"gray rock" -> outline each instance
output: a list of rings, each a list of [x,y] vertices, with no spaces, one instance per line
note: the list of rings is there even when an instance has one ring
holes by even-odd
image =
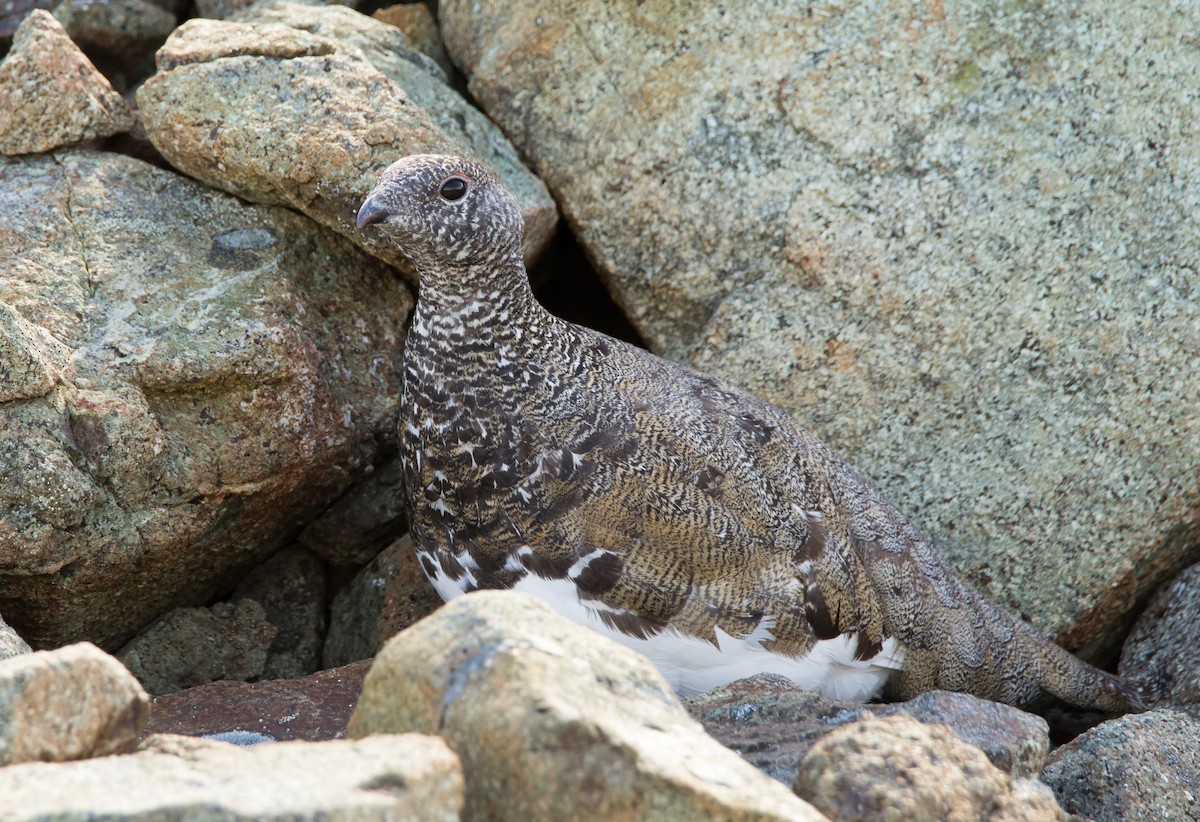
[[[822,817],[781,786],[708,737],[686,713],[658,672],[647,659],[557,615],[550,607],[526,594],[481,591],[456,599],[393,639],[377,656],[346,734],[350,737],[407,731],[440,734],[461,758],[468,787],[463,818],[504,820],[633,819],[818,820]]]
[[[52,12],[73,40],[82,47],[99,49],[107,52],[142,51],[161,44],[176,26],[176,15],[151,0],[62,0]]]
[[[413,300],[391,271],[338,236],[285,209],[253,206],[142,162],[112,154],[61,152],[53,156],[0,161],[0,300],[31,334],[21,399],[0,404],[0,595],[6,619],[36,648],[87,638],[115,648],[170,607],[202,604],[231,589],[245,572],[290,542],[296,531],[381,458],[382,443],[395,434],[401,331]],[[11,361],[12,344],[0,342],[0,362]]]
[[[58,0],[0,0],[0,51],[10,45],[14,34],[21,23],[33,10],[40,9],[48,10],[53,8]]]
[[[134,122],[127,104],[76,46],[52,15],[42,10],[33,10],[15,33],[11,50],[0,66],[0,109],[6,116],[0,120],[0,154],[15,155],[41,152],[79,141],[112,135],[129,129]]]
[[[496,171],[518,194],[526,220],[526,251],[532,259],[548,239],[557,218],[557,210],[541,182],[521,165],[499,131],[477,112],[466,114],[469,105],[425,69],[441,73],[430,59],[410,47],[400,31],[344,8],[278,4],[249,10],[257,19],[288,20],[290,25],[276,22],[236,23],[193,19],[179,28],[158,53],[159,71],[139,89],[137,99],[148,136],[167,160],[191,176],[255,202],[289,205],[348,237],[369,252],[411,273],[407,258],[375,232],[360,232],[353,224],[358,207],[382,170],[404,155],[427,152],[463,154],[495,164]],[[403,87],[367,60],[376,60],[406,82]],[[483,152],[462,137],[480,129]],[[450,134],[431,118],[431,111],[456,126]],[[331,33],[329,37],[310,34],[305,28]]]
[[[1161,820],[1200,820],[1200,723],[1186,714],[1170,710],[1155,710],[1141,714],[1124,716],[1101,724],[1055,751],[1041,778],[1054,792],[1063,808],[1072,813],[1099,822],[1157,822]]]
[[[555,192],[587,252],[651,347],[779,402],[851,459],[979,588],[1074,648],[1105,641],[1138,598],[1170,574],[1200,537],[1200,427],[1191,424],[1200,396],[1195,362],[1200,204],[1200,138],[1190,126],[1195,110],[1177,91],[1200,83],[1192,50],[1175,33],[1200,28],[1200,5],[1096,0],[998,5],[986,0],[927,6],[884,0],[816,8],[773,0],[726,6],[676,1],[643,7],[592,0],[559,6],[484,0],[442,0],[438,17],[449,52],[469,76],[469,90]]]
[[[1192,566],[1161,588],[1149,602],[1123,645],[1119,669],[1120,674],[1131,681],[1150,683],[1157,691],[1162,705],[1179,709],[1200,720],[1200,564]]]
[[[149,716],[150,699],[134,677],[115,659],[89,643],[82,643],[50,651],[32,652],[0,660],[0,767],[35,761],[59,762],[121,753],[133,749]],[[6,797],[0,818],[14,807],[12,794],[0,787],[0,796]],[[0,768],[0,774],[9,774],[10,768]]]
[[[402,476],[398,457],[393,457],[381,466],[371,468],[359,481],[349,488],[321,515],[306,525],[297,540],[332,565],[361,567],[404,533],[405,527],[403,495],[401,489]]]
[[[277,628],[268,621],[263,607],[255,600],[243,599],[234,604],[218,603],[210,607],[177,608],[167,613],[122,648],[117,656],[151,694],[160,695],[223,679],[246,680],[260,677],[266,670],[268,650],[277,633]]]
[[[6,659],[23,654],[30,653],[32,649],[0,616],[0,660]]]
[[[371,17],[401,30],[412,45],[437,63],[447,76],[451,76],[455,70],[445,50],[437,23],[428,5],[422,2],[414,2],[392,5],[375,11]]]
[[[428,583],[419,565],[409,537],[405,535],[380,553],[367,565],[334,597],[331,608],[329,629],[324,647],[322,662],[324,667],[331,668],[373,657],[388,639],[434,611],[442,604],[442,600]]]
[[[1025,822],[1068,819],[1053,797],[1035,782],[1015,779],[991,765],[981,751],[959,739],[949,728],[936,724],[924,724],[911,717],[898,715],[884,718],[867,716],[826,736],[802,759],[795,785],[796,792],[834,820],[870,820],[874,822],[901,822],[905,820],[965,820]]]
[[[933,691],[903,703],[864,705],[838,702],[799,688],[788,679],[765,673],[683,700],[690,714],[703,724],[708,733],[772,777],[790,786],[795,780],[799,762],[817,742],[832,731],[867,716],[883,717],[904,714],[924,723],[944,725],[965,742],[981,750],[994,767],[1016,778],[1037,777],[1046,761],[1050,743],[1046,720],[1012,707],[960,693]]]
[[[261,676],[266,679],[288,679],[307,675],[319,669],[326,624],[326,610],[328,579],[325,563],[310,551],[300,546],[290,546],[283,549],[248,574],[234,590],[230,601],[237,603],[244,599],[259,604],[265,613],[265,619],[278,630],[268,649]]]
[[[354,742],[290,742],[240,747],[222,742],[169,736],[153,736],[133,755],[66,764],[29,764],[0,769],[0,794],[6,798],[0,817],[5,822],[112,820],[116,822],[160,822],[164,820],[231,820],[359,822],[445,822],[458,819],[463,797],[462,772],[456,757],[440,739],[411,735],[374,737]]]

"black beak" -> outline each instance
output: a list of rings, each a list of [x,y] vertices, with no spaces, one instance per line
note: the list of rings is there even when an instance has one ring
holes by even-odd
[[[362,205],[358,211],[356,223],[357,227],[361,229],[368,225],[382,222],[390,214],[389,210],[371,195]]]

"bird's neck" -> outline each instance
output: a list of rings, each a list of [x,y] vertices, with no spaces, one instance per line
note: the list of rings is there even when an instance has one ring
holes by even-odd
[[[522,261],[518,258],[502,266],[492,263],[486,266],[466,265],[454,269],[440,268],[436,271],[418,270],[420,281],[418,301],[413,320],[414,329],[432,339],[483,336],[494,341],[517,340],[544,327],[555,319],[537,301],[532,292]]]

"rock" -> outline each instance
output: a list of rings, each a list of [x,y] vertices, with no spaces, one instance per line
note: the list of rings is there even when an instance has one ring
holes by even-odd
[[[979,750],[959,739],[949,728],[935,724],[924,724],[907,715],[879,718],[867,716],[824,737],[801,761],[795,785],[796,792],[834,820],[964,820],[1065,820],[1067,816],[1049,795],[1028,780],[1015,780],[990,764]]]
[[[31,647],[0,617],[0,661],[23,654],[31,653]]]
[[[0,372],[5,377],[0,386],[0,402],[42,396],[48,393],[66,369],[70,353],[67,347],[55,339],[44,329],[26,320],[10,306],[0,303]]]
[[[463,797],[462,773],[457,759],[440,739],[411,735],[317,743],[291,742],[242,748],[220,742],[167,736],[152,737],[135,754],[63,765],[31,764],[0,769],[0,795],[6,796],[5,822],[29,822],[51,818],[71,822],[102,818],[116,822],[149,822],[166,819],[216,819],[295,820],[428,822],[458,819]]]
[[[267,651],[267,656],[260,675],[267,679],[287,679],[307,675],[319,669],[326,624],[327,576],[324,562],[312,552],[300,546],[290,546],[283,549],[248,574],[238,585],[231,597],[232,603],[247,600],[261,606],[269,623],[278,630]]]
[[[812,809],[713,740],[686,713],[656,669],[645,658],[555,614],[550,607],[526,594],[481,591],[457,598],[390,641],[376,659],[347,732],[350,737],[409,731],[440,734],[461,758],[468,789],[463,818],[541,820],[583,818],[606,819],[821,819]]]
[[[372,468],[354,485],[349,488],[321,515],[306,525],[297,540],[332,565],[362,567],[402,534],[405,528],[403,497],[401,489],[402,476],[398,457],[393,457],[381,466]]]
[[[1184,713],[1171,710],[1154,710],[1142,714],[1128,715],[1103,723],[1055,751],[1040,778],[1051,788],[1066,811],[1099,822],[1169,820],[1192,820],[1200,818],[1200,722]]]
[[[31,11],[38,9],[51,10],[58,0],[0,0],[0,54],[9,46],[18,27]]]
[[[330,624],[324,648],[322,662],[325,667],[335,667],[374,656],[388,639],[434,611],[442,604],[442,600],[426,580],[420,567],[409,536],[405,535],[383,551],[365,567],[335,596],[331,607]]]
[[[559,7],[488,0],[442,0],[438,17],[448,50],[469,77],[469,90],[555,192],[580,240],[651,348],[726,378],[786,407],[851,460],[981,589],[1075,649],[1105,640],[1137,600],[1171,573],[1200,538],[1199,428],[1191,424],[1200,394],[1193,367],[1200,235],[1192,229],[1200,202],[1200,138],[1178,114],[1176,89],[1196,86],[1200,68],[1173,32],[1200,27],[1200,4],[1181,9],[1148,0],[1119,6],[1100,0],[1004,6],[980,0],[946,6],[887,2],[809,9],[784,3],[624,5],[591,0]]]
[[[133,749],[149,714],[149,697],[135,679],[117,660],[90,644],[82,643],[50,651],[27,653],[0,661],[0,766],[39,761],[58,762],[122,753]],[[5,813],[15,807],[11,793],[0,787],[0,796],[5,796]],[[10,769],[2,768],[0,774],[8,774]]]
[[[1158,691],[1162,703],[1191,714],[1195,718],[1200,719],[1200,637],[1197,627],[1200,623],[1200,563],[1190,567],[1159,590],[1148,603],[1123,645],[1119,669],[1121,676],[1133,681],[1152,683]]]
[[[413,299],[390,270],[332,233],[285,209],[253,206],[145,163],[117,155],[73,151],[0,162],[0,302],[70,353],[61,359],[30,352],[56,380],[43,395],[0,404],[0,595],[6,619],[36,648],[87,638],[114,648],[171,607],[204,604],[229,591],[246,572],[292,541],[297,531],[378,461],[395,430],[401,333]]]
[[[145,51],[161,44],[176,26],[176,15],[150,0],[62,0],[52,12],[73,40],[82,47],[112,52],[131,51]]]
[[[267,619],[263,607],[255,600],[243,599],[234,604],[218,603],[210,607],[177,608],[164,615],[120,650],[118,657],[151,694],[159,695],[222,679],[246,680],[262,676],[266,669],[267,653],[278,631]]]
[[[236,14],[262,0],[196,0],[196,16],[201,17],[226,20],[236,16]],[[337,5],[355,9],[361,4],[358,0],[338,0]],[[299,0],[314,5],[325,5],[324,0]]]
[[[159,71],[138,90],[139,108],[149,137],[167,160],[191,176],[255,202],[289,205],[348,237],[373,254],[409,272],[412,267],[394,246],[353,226],[357,208],[382,170],[405,154],[450,151],[490,161],[503,179],[516,187],[526,219],[526,250],[535,257],[555,226],[556,210],[543,185],[518,161],[499,131],[424,68],[441,72],[393,28],[343,8],[276,4],[249,10],[258,19],[289,19],[295,27],[276,22],[244,23],[192,20],[180,27],[158,53]],[[461,135],[479,133],[485,152],[447,132],[430,118],[430,106]],[[373,66],[367,56],[406,80],[403,87]],[[299,27],[330,33],[330,37],[313,35]]]
[[[437,23],[427,5],[423,1],[389,6],[375,11],[372,15],[374,19],[399,29],[413,46],[436,62],[448,77],[453,76],[456,71],[445,50]]]
[[[153,702],[145,734],[177,734],[195,736],[240,733],[275,741],[299,740],[319,741],[343,737],[351,715],[358,701],[363,681],[372,661],[365,660],[347,666],[321,671],[302,678],[251,683],[220,681],[156,697]]]
[[[0,109],[8,114],[0,123],[0,154],[15,155],[41,152],[79,141],[109,136],[130,129],[132,120],[128,105],[75,45],[52,15],[42,10],[33,10],[15,33],[11,50],[0,66]]]
[[[799,761],[827,734],[866,716],[883,717],[904,714],[927,724],[939,724],[951,729],[959,739],[980,749],[994,766],[1014,777],[1037,777],[1045,763],[1050,747],[1046,721],[1012,707],[963,694],[940,691],[929,692],[904,703],[863,705],[838,702],[799,688],[788,679],[765,673],[684,700],[685,707],[713,737],[774,778],[788,785],[794,784]]]

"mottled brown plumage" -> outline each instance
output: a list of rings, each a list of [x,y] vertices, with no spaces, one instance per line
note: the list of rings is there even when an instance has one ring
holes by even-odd
[[[1047,693],[1081,706],[1122,711],[1139,702],[1135,689],[1073,657],[973,591],[869,482],[786,413],[727,384],[550,315],[533,299],[521,258],[521,217],[513,199],[487,170],[462,159],[426,155],[404,159],[389,168],[360,211],[358,225],[387,233],[413,261],[421,275],[420,295],[406,347],[401,439],[413,538],[426,572],[444,596],[482,587],[568,591],[599,626],[637,643],[679,634],[696,640],[693,649],[753,648],[785,661],[812,659],[823,641],[848,644],[823,677],[833,678],[869,668],[897,699],[940,687],[1022,706]],[[871,679],[859,695],[871,696]]]

